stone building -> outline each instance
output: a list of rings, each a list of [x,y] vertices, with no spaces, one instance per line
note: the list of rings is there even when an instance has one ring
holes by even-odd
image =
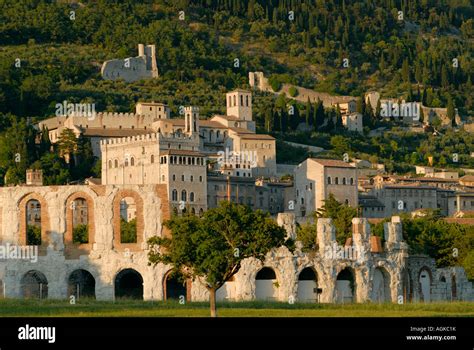
[[[105,61],[102,66],[101,73],[104,80],[117,80],[122,79],[126,82],[133,82],[138,80],[154,78],[158,77],[158,69],[156,59],[156,49],[155,45],[150,45],[138,44],[138,57],[131,57],[124,59],[116,59]]]
[[[353,165],[339,160],[309,158],[296,168],[294,173],[295,199],[295,215],[298,217],[304,217],[319,209],[324,205],[324,202],[332,193],[339,202],[347,204],[354,207],[358,206],[357,173],[357,169]]]
[[[192,301],[208,301],[208,293],[199,279],[181,284],[170,275],[171,267],[163,264],[149,267],[147,240],[154,235],[162,236],[168,234],[161,222],[171,216],[166,185],[144,185],[38,186],[0,187],[0,239],[2,247],[17,248],[36,248],[38,255],[4,256],[0,261],[0,283],[5,297],[12,298],[67,299],[71,296],[109,300],[124,298],[155,300],[181,298]],[[330,219],[319,219],[317,226],[318,250],[308,253],[301,251],[299,244],[293,254],[284,246],[268,253],[263,263],[252,258],[244,260],[240,271],[218,291],[218,300],[271,300],[287,302],[398,302],[448,300],[473,300],[473,290],[462,268],[436,269],[433,259],[422,256],[408,256],[408,246],[402,240],[401,223],[399,217],[393,217],[391,222],[385,224],[385,244],[381,244],[380,238],[371,235],[368,220],[354,218],[351,244],[342,247],[335,241],[335,230]],[[79,242],[75,234],[74,211],[81,207],[87,206],[86,234]],[[125,201],[127,210],[133,207],[136,222],[132,239],[124,236],[124,229],[130,225],[122,222]],[[30,241],[28,214],[30,208],[35,211],[35,219],[41,234],[39,243]],[[278,221],[287,231],[289,237],[295,237],[295,222],[293,214],[279,214]],[[82,205],[75,207],[76,200]]]
[[[363,131],[363,117],[361,113],[353,112],[355,113],[346,114],[342,115],[342,123],[345,128],[350,131],[358,132],[362,133]]]

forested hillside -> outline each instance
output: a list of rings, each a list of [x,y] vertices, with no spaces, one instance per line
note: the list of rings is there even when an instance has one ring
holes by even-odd
[[[473,68],[474,8],[469,0],[364,0],[359,1],[329,0],[284,0],[258,1],[254,0],[134,1],[97,0],[93,1],[0,0],[0,113],[9,117],[0,119],[0,133],[12,127],[27,128],[27,119],[33,122],[54,114],[54,105],[61,101],[95,103],[97,111],[130,112],[138,100],[155,100],[169,104],[175,116],[180,105],[199,105],[204,118],[225,110],[224,92],[237,87],[248,88],[248,71],[262,71],[274,81],[291,83],[323,92],[359,96],[370,90],[377,90],[385,97],[405,98],[409,101],[422,101],[425,105],[435,107],[456,107],[465,121],[474,114]],[[449,163],[449,151],[442,144],[450,144],[461,156],[461,162],[453,166],[468,165],[472,144],[458,151],[455,146],[472,139],[470,135],[452,133],[442,143],[430,140],[431,136],[412,137],[415,143],[407,144],[401,133],[393,137],[398,147],[383,138],[369,141],[349,135],[341,128],[337,110],[324,110],[321,104],[296,104],[282,96],[276,99],[270,94],[255,93],[254,116],[259,130],[271,132],[279,138],[305,139],[310,145],[322,139],[333,155],[338,155],[337,141],[330,140],[339,134],[348,144],[351,155],[378,156],[381,161],[401,161],[394,170],[405,171],[413,164],[426,164],[426,152],[438,154],[436,161]],[[156,44],[160,78],[132,83],[101,80],[100,69],[103,60],[137,56],[137,43]],[[376,118],[368,106],[361,104],[357,108],[363,114],[367,129],[388,125]],[[15,148],[4,138],[0,145],[11,148],[26,149],[29,142],[21,139],[13,140]],[[5,174],[12,160],[0,160],[0,175]],[[300,123],[307,123],[311,130],[302,134],[294,132]],[[29,157],[25,167],[40,158],[39,154]],[[296,105],[295,113],[288,114],[288,103]],[[411,153],[426,151],[417,158]],[[291,157],[280,156],[284,163]]]

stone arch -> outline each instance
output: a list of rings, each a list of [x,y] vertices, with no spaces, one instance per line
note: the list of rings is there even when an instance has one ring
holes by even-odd
[[[402,291],[403,301],[404,303],[409,302],[411,302],[413,298],[413,284],[410,270],[404,268],[401,274],[402,282]]]
[[[355,271],[350,267],[346,267],[341,269],[337,276],[336,281],[336,287],[335,291],[336,295],[336,302],[340,303],[353,302],[355,301],[356,291],[356,278]]]
[[[190,301],[191,293],[191,280],[186,280],[184,283],[180,281],[178,277],[174,275],[172,270],[169,270],[164,276],[162,281],[163,291],[163,296],[164,300],[179,300],[181,296],[184,296],[187,301]]]
[[[48,296],[48,281],[46,277],[43,273],[36,270],[31,270],[26,273],[22,276],[20,283],[20,290],[22,298],[29,298],[46,299]]]
[[[20,208],[19,228],[20,234],[20,245],[27,245],[27,212],[26,207],[27,203],[31,200],[35,200],[39,202],[41,211],[41,244],[38,250],[39,255],[46,255],[46,248],[49,243],[50,223],[48,211],[48,206],[46,201],[44,197],[39,194],[35,193],[30,193],[23,196],[17,203],[18,208]]]
[[[317,291],[318,285],[318,276],[315,268],[311,267],[306,267],[302,269],[298,276],[297,297],[298,302],[308,302],[312,303],[318,301],[318,295]]]
[[[420,270],[418,274],[418,278],[419,290],[420,300],[424,302],[430,302],[431,300],[431,285],[433,280],[431,271],[428,267],[424,266]]]
[[[83,269],[76,269],[70,273],[67,283],[68,287],[67,293],[68,297],[73,296],[77,299],[84,298],[88,298],[95,299],[95,285],[96,285],[94,276],[88,271]]]
[[[257,300],[277,300],[277,294],[278,280],[274,269],[270,267],[265,266],[260,269],[257,273],[255,277],[255,295]]]
[[[72,193],[66,200],[66,230],[64,238],[65,250],[66,258],[72,259],[76,259],[81,255],[88,254],[90,251],[95,240],[95,229],[94,206],[94,200],[88,193],[81,191]],[[82,211],[83,209],[77,207],[76,201],[81,199],[85,200],[87,207],[87,213],[78,213],[81,215],[86,214],[87,218],[87,243],[74,242],[74,234],[75,222],[77,219],[76,215],[77,210]]]
[[[143,278],[141,274],[136,270],[131,268],[127,268],[122,270],[116,274],[114,281],[114,291],[115,299],[134,299],[143,300]]]
[[[372,301],[381,303],[388,302],[392,302],[390,284],[391,286],[391,276],[389,272],[385,267],[380,266],[375,268],[373,272],[372,289]]]
[[[141,245],[143,241],[144,229],[143,206],[143,199],[138,193],[132,190],[120,190],[115,196],[113,202],[113,246],[116,251],[123,251],[127,249],[131,251],[137,251],[141,250]],[[121,243],[121,200],[130,197],[134,200],[136,211],[136,243]]]

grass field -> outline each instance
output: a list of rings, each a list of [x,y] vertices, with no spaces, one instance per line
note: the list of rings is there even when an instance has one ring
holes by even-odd
[[[463,302],[397,305],[399,304],[297,304],[261,302],[252,302],[218,303],[218,315],[224,317],[460,317],[474,317],[474,303]],[[177,302],[150,302],[123,300],[114,302],[89,300],[80,300],[74,306],[65,300],[24,300],[2,299],[0,303],[0,317],[205,317],[209,316],[209,308],[208,303],[188,303],[182,306]]]

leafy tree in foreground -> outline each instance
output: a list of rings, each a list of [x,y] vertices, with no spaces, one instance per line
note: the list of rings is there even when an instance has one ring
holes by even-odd
[[[210,305],[211,317],[217,317],[216,300],[216,292],[227,281],[238,272],[244,259],[252,257],[263,261],[270,250],[291,242],[285,242],[286,231],[265,213],[259,210],[255,211],[246,206],[222,201],[218,207],[207,211],[201,218],[192,215],[182,216],[174,216],[163,224],[171,230],[171,237],[152,237],[148,242],[150,247],[149,260],[150,264],[162,263],[171,265],[176,274],[181,274],[182,278],[202,278],[205,282],[210,295]]]

